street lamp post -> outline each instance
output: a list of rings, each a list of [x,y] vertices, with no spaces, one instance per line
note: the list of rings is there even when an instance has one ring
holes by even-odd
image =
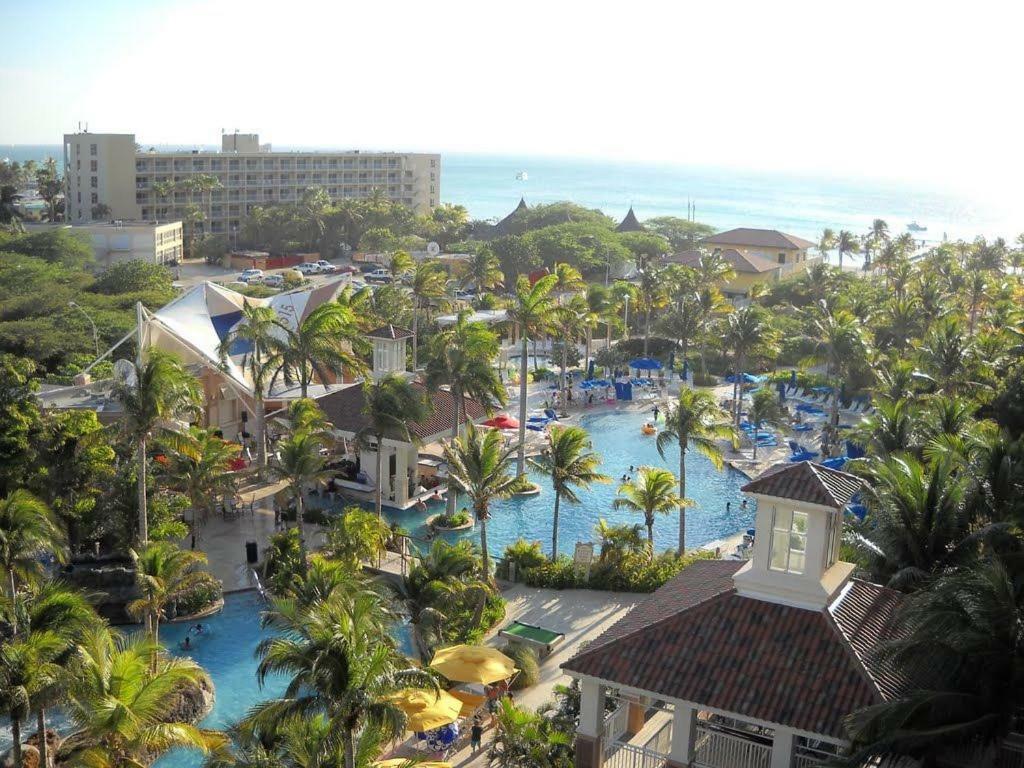
[[[629,303],[630,297],[627,293],[624,297],[624,324],[623,339],[625,340],[629,338],[628,318],[629,318]]]
[[[84,315],[90,324],[92,331],[94,341],[95,353],[97,359],[100,355],[100,350],[98,332],[97,327],[89,314],[76,301],[69,301],[69,307],[76,309]]]

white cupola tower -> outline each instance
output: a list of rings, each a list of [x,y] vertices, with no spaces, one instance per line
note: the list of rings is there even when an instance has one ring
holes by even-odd
[[[395,374],[406,375],[407,343],[408,339],[412,338],[412,332],[400,327],[388,324],[366,334],[373,345],[373,359],[372,376],[375,381],[380,379],[389,374]]]
[[[822,610],[831,602],[851,576],[855,566],[839,560],[844,510],[865,483],[859,477],[806,461],[774,467],[740,489],[757,499],[754,548],[752,559],[735,574],[734,583],[739,595],[813,610]]]

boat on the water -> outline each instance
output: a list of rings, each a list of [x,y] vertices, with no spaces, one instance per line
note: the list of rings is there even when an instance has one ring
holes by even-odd
[[[524,170],[519,172],[515,175],[516,180],[524,181],[528,180],[528,172]]]
[[[921,226],[917,221],[913,221],[907,225],[907,229],[912,232],[923,232],[927,231],[927,226]]]

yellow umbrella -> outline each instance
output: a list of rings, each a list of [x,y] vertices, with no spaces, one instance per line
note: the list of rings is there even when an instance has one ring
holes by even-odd
[[[436,652],[430,666],[451,681],[459,682],[487,684],[510,678],[516,671],[513,660],[496,649],[484,646],[456,645]]]
[[[373,765],[374,768],[452,768],[451,763],[439,761],[432,761],[418,762],[413,758],[394,758],[381,761],[377,761]]]
[[[405,689],[388,697],[407,714],[407,729],[414,731],[426,731],[456,722],[461,714],[462,702],[444,691],[435,692],[431,690],[415,689]]]

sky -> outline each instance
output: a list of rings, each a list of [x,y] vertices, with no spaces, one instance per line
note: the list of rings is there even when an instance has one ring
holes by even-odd
[[[0,143],[57,143],[82,120],[94,132],[129,132],[142,144],[218,144],[221,130],[252,132],[277,145],[480,153],[564,155],[925,181],[972,191],[1012,190],[1023,174],[1020,35],[1024,3],[975,1],[740,2],[724,0],[603,2],[567,0],[500,2],[354,0],[329,2],[108,0],[31,2],[0,0]]]

